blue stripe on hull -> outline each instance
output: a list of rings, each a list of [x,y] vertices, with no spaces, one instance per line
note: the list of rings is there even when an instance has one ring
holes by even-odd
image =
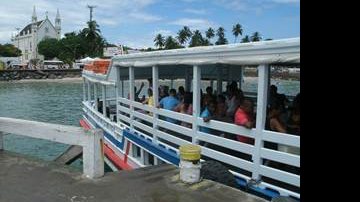
[[[122,143],[117,140],[110,134],[104,131],[105,137],[120,149],[123,151],[124,145],[124,139],[125,137],[138,145],[143,148],[149,151],[153,154],[168,161],[174,165],[178,166],[180,161],[179,157],[175,151],[169,150],[165,148],[165,146],[152,143],[151,139],[146,139],[145,136],[136,133],[132,133],[128,130],[123,130]],[[252,190],[253,192],[262,194],[271,199],[280,195],[278,191],[272,189],[262,188],[257,187],[252,185],[248,186],[246,180],[236,176],[237,183],[243,188]],[[98,128],[102,128],[94,122],[90,116],[89,121]]]
[[[104,136],[110,141],[119,149],[122,151],[123,151],[124,147],[124,135],[122,138],[121,142],[117,140],[117,139],[113,137],[113,135],[108,133],[104,130],[103,130],[104,132]],[[103,128],[97,124],[96,124],[95,120],[94,122],[90,116],[86,116],[88,120],[89,121],[90,121],[92,125],[93,125],[97,128],[103,129]]]
[[[134,134],[127,130],[124,130],[123,132],[123,136],[124,136],[133,142],[137,144],[141,147],[149,151],[155,155],[164,159],[168,161],[177,166],[179,165],[179,160],[180,162],[179,156],[175,153],[168,150],[158,145],[153,144],[151,141],[152,140],[145,139],[141,137],[137,134]]]

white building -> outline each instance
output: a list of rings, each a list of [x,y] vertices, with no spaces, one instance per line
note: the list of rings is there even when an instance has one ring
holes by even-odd
[[[22,63],[26,63],[33,59],[43,59],[43,56],[38,54],[37,46],[39,42],[46,38],[55,38],[59,40],[61,35],[61,21],[59,11],[58,9],[55,20],[55,27],[48,18],[47,13],[45,19],[38,22],[35,7],[35,5],[33,9],[32,19],[31,23],[24,27],[16,36],[12,37],[12,41],[15,47],[19,48],[22,52],[21,61]]]

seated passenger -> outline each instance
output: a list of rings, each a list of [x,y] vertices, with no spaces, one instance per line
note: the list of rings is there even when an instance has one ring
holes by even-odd
[[[184,98],[185,94],[185,90],[183,86],[180,86],[178,89],[177,97],[180,102],[182,102]]]
[[[210,101],[206,107],[205,105],[205,108],[200,115],[201,118],[203,118],[204,122],[208,122],[213,118],[215,114],[216,106],[215,101]],[[207,133],[211,133],[211,129],[206,127],[201,127],[200,126],[199,131]]]
[[[188,92],[187,91],[184,95],[183,99],[178,105],[175,109],[174,111],[185,114],[192,115],[193,111],[192,103],[193,97],[192,93]],[[181,125],[186,127],[191,128],[192,126],[192,125],[186,122],[181,122]]]
[[[227,107],[226,116],[230,118],[233,118],[237,108],[238,108],[240,100],[236,95],[236,88],[230,85],[228,95],[228,99],[227,97],[226,103]]]
[[[293,107],[290,113],[289,120],[288,118],[287,125],[287,129],[288,133],[300,136],[300,92],[295,98],[293,101]]]
[[[175,89],[171,89],[170,91],[170,95],[166,97],[161,99],[159,103],[159,107],[169,110],[174,111],[175,107],[180,103],[178,99],[174,96],[176,96],[176,91]],[[171,118],[167,117],[166,118],[165,120],[172,123],[176,123],[177,121]]]
[[[270,106],[269,110],[266,124],[265,129],[267,129],[273,131],[284,133],[286,133],[286,125],[281,121],[280,117],[282,108],[281,109],[281,104],[278,102],[273,102]]]
[[[254,127],[254,123],[253,114],[254,107],[253,102],[249,99],[245,98],[240,104],[235,114],[235,121],[234,119],[235,124],[242,126],[243,126],[250,129]],[[254,144],[254,139],[252,138],[247,137],[239,135],[238,134],[237,139],[238,141],[249,144]]]
[[[233,118],[230,118],[226,116],[227,107],[226,106],[226,98],[222,95],[218,95],[217,98],[216,103],[217,103],[215,112],[215,116],[214,119],[219,121],[228,122],[233,122]]]
[[[203,100],[202,106],[207,106],[209,102],[217,100],[215,99],[217,98],[213,95],[213,91],[212,87],[208,86],[206,89],[206,93],[203,97],[202,102]]]

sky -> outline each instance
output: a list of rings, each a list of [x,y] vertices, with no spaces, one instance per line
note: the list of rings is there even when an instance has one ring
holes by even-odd
[[[232,33],[232,26],[239,22],[243,28],[243,35],[250,35],[258,30],[263,39],[269,38],[274,39],[300,37],[300,0],[0,0],[0,43],[11,43],[11,34],[16,33],[16,28],[22,28],[31,22],[31,18],[34,6],[36,7],[37,19],[40,20],[45,19],[45,13],[48,12],[49,19],[54,23],[57,8],[59,9],[61,18],[62,28],[62,35],[67,32],[78,31],[86,26],[86,22],[89,21],[89,10],[86,5],[95,5],[93,13],[93,18],[100,26],[101,33],[109,43],[125,45],[134,48],[139,48],[154,47],[154,39],[156,34],[160,33],[165,36],[171,35],[175,37],[178,31],[184,26],[189,26],[191,30],[199,29],[203,34],[210,27],[216,30],[221,25],[225,30],[225,36],[230,43],[234,43],[234,37]],[[212,43],[216,40],[212,38]]]

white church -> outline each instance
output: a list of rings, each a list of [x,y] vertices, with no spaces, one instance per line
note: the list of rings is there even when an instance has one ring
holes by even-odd
[[[58,8],[55,20],[55,27],[48,18],[47,14],[45,20],[37,20],[36,10],[34,5],[32,17],[32,22],[23,28],[16,36],[12,36],[12,41],[14,46],[18,48],[22,51],[21,62],[24,63],[28,63],[32,59],[39,59],[44,60],[43,56],[39,54],[37,50],[37,46],[39,42],[46,38],[55,38],[59,40],[61,36],[61,21],[60,16]]]

